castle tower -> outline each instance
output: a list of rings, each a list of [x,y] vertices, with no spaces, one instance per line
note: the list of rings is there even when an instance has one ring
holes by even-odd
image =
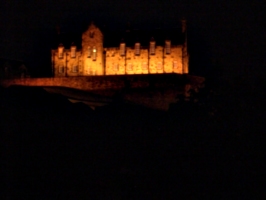
[[[87,30],[82,34],[82,51],[83,57],[82,55],[83,65],[83,75],[103,75],[104,73],[103,46],[103,35],[99,28],[97,27],[92,23],[91,24]]]

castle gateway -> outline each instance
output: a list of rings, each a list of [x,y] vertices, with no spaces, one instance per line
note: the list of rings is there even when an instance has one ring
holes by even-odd
[[[187,52],[186,21],[182,19],[181,24],[180,35],[174,35],[172,39],[166,38],[158,42],[155,37],[150,37],[146,43],[137,39],[132,44],[126,40],[120,40],[116,46],[104,46],[104,36],[100,29],[93,24],[82,34],[81,48],[78,49],[74,42],[68,49],[64,47],[64,44],[60,44],[57,49],[53,49],[51,52],[52,58],[52,68],[54,77],[75,76],[113,75],[138,74],[151,74],[168,73],[187,74],[189,71],[189,56]],[[181,37],[182,39],[177,42],[176,37]]]

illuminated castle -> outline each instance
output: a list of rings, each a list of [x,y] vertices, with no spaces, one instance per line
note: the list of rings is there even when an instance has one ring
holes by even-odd
[[[173,40],[167,39],[159,44],[156,40],[156,37],[150,39],[145,47],[142,42],[136,40],[131,46],[127,41],[122,40],[116,44],[117,46],[108,47],[104,46],[104,36],[100,29],[92,23],[86,31],[82,35],[82,44],[80,49],[73,43],[67,50],[62,43],[55,49],[51,50],[52,68],[54,77],[75,76],[109,75],[141,74],[171,73],[186,74],[189,72],[189,56],[187,52],[186,21],[182,19],[181,24],[180,35],[182,36],[182,40],[178,44],[174,44]],[[179,37],[177,35],[173,37]]]

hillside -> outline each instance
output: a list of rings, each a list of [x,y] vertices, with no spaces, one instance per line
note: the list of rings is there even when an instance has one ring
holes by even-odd
[[[1,185],[4,190],[3,197],[10,199],[32,198],[39,199],[78,199],[82,198],[103,199],[134,199],[145,198],[166,199],[176,196],[182,196],[190,199],[210,197],[215,198],[244,198],[251,197],[257,199],[263,193],[258,181],[263,181],[260,161],[265,154],[261,151],[263,128],[263,105],[256,91],[246,90],[236,90],[223,84],[211,90],[207,88],[197,103],[182,101],[171,105],[168,112],[148,109],[144,107],[115,102],[108,106],[98,108],[94,111],[82,104],[72,104],[63,96],[56,94],[49,94],[40,88],[12,87],[5,89],[1,88],[1,121],[2,173],[4,180]]]

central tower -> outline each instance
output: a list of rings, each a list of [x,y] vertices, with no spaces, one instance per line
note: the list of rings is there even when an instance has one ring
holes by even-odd
[[[103,35],[99,28],[97,27],[92,23],[91,23],[88,28],[82,35],[82,46],[83,74],[86,75],[103,75],[104,73],[104,69],[103,48]]]

